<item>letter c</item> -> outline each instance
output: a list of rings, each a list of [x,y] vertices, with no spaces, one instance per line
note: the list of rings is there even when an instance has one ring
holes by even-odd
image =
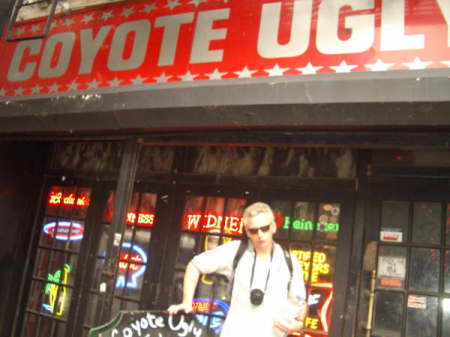
[[[31,40],[29,41],[25,41],[19,42],[15,50],[9,69],[7,77],[8,81],[12,82],[16,82],[28,80],[32,77],[36,67],[36,62],[28,62],[25,67],[24,71],[20,71],[20,67],[24,53],[28,48],[30,55],[38,55],[41,47],[42,40]]]

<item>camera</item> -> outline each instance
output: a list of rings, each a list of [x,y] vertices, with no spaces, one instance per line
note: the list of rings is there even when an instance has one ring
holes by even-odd
[[[262,290],[258,289],[252,289],[250,293],[250,302],[254,305],[256,306],[261,304],[263,301],[264,297],[264,293]]]

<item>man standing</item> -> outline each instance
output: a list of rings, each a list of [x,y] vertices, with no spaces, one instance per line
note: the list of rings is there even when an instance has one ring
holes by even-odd
[[[302,329],[307,310],[304,282],[301,268],[297,259],[291,255],[292,269],[291,273],[282,247],[273,241],[273,236],[276,231],[273,211],[268,204],[257,202],[244,209],[243,220],[246,234],[249,239],[247,247],[234,270],[233,262],[240,245],[240,241],[233,241],[195,256],[188,265],[186,269],[183,288],[183,302],[169,307],[168,312],[172,315],[181,311],[187,313],[192,312],[192,302],[200,275],[215,272],[227,276],[233,283],[230,309],[224,324],[221,337],[251,336],[266,337],[281,337]]]

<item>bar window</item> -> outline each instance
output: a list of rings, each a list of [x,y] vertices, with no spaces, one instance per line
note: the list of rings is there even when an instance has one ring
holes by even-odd
[[[401,337],[401,333],[403,317],[403,313],[404,299],[403,294],[395,292],[390,292],[380,291],[376,293],[375,300],[374,325],[373,332],[374,335],[378,336]]]
[[[407,319],[406,326],[406,335],[409,337],[421,337],[436,336],[437,334],[438,301],[437,297],[414,295],[416,294],[409,294],[408,299]]]

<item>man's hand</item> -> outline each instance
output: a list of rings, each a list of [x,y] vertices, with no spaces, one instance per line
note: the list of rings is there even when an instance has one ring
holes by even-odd
[[[275,319],[274,323],[274,327],[287,334],[293,333],[298,331],[302,329],[303,327],[303,321],[300,321],[296,319]]]
[[[193,311],[192,304],[188,304],[180,303],[182,304],[171,305],[167,310],[169,314],[176,314],[181,311],[185,313],[189,313]]]

